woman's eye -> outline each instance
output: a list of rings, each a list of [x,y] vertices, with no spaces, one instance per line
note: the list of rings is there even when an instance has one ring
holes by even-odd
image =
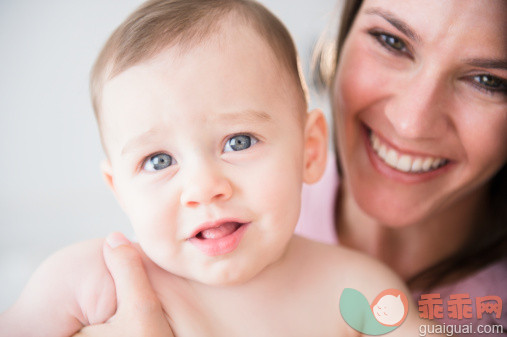
[[[506,92],[507,86],[505,82],[501,79],[491,75],[487,74],[480,74],[482,75],[477,75],[472,77],[474,84],[475,84],[479,87],[485,90],[492,92]]]
[[[248,135],[237,135],[228,139],[226,144],[225,145],[223,150],[224,152],[237,151],[241,151],[249,148],[253,145],[257,143],[258,141],[255,137]]]
[[[160,153],[162,154],[157,154],[149,157],[144,163],[143,165],[143,169],[147,171],[155,171],[162,170],[170,166],[175,164],[175,161],[173,157],[167,154]]]
[[[405,52],[407,51],[407,47],[405,43],[399,38],[395,36],[384,33],[378,32],[372,32],[371,34],[384,46],[389,49],[393,51],[400,52]]]

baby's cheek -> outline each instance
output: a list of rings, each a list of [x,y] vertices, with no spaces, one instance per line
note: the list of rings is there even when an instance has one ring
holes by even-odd
[[[294,167],[279,167],[270,169],[270,174],[266,173],[265,178],[262,182],[251,188],[257,190],[257,198],[259,205],[259,209],[264,215],[272,217],[275,222],[287,224],[296,223],[298,219],[301,200],[302,177]]]
[[[158,236],[164,236],[171,233],[173,217],[175,213],[172,209],[173,207],[164,200],[161,196],[157,197],[150,197],[139,193],[136,197],[130,200],[128,215],[135,232],[141,241],[141,237],[150,238],[155,238]]]

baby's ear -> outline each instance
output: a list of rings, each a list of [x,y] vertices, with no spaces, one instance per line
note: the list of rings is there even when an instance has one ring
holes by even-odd
[[[122,200],[119,195],[114,182],[113,171],[112,166],[109,160],[105,158],[105,160],[101,162],[100,167],[103,177],[104,180],[113,193],[123,210],[124,206]]]
[[[101,162],[100,167],[102,174],[104,180],[110,189],[116,194],[115,189],[112,172],[112,167],[110,162],[107,158]]]
[[[305,183],[310,184],[317,182],[322,176],[326,168],[327,152],[327,125],[326,120],[321,110],[315,109],[308,113],[305,124],[304,141],[304,170],[303,179]]]

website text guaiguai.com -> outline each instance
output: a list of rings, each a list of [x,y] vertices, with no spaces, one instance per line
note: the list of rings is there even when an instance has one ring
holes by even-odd
[[[504,334],[504,330],[502,325],[479,325],[473,326],[472,323],[463,325],[455,324],[442,324],[437,324],[419,325],[419,336],[427,336],[433,334],[444,334],[447,336],[452,336],[456,334],[460,335],[473,334],[475,335],[480,334],[497,334],[500,336]]]

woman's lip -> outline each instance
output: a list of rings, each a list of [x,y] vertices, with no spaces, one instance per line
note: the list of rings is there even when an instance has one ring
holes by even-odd
[[[231,252],[235,250],[239,244],[242,238],[250,223],[242,223],[235,231],[223,237],[215,239],[211,239],[199,238],[196,236],[191,237],[188,241],[205,254],[209,256],[217,256],[226,254]]]
[[[420,183],[434,178],[448,171],[454,166],[454,162],[448,160],[448,163],[436,169],[426,172],[420,172],[416,173],[412,172],[403,172],[393,168],[383,161],[374,150],[370,142],[369,135],[370,129],[365,125],[363,125],[362,136],[368,156],[373,167],[380,173],[388,178],[404,183]],[[403,154],[403,149],[399,151]]]
[[[398,152],[402,154],[405,154],[414,157],[430,157],[443,158],[449,161],[451,161],[450,159],[445,156],[431,154],[403,149],[394,144],[389,141],[380,133],[374,130],[367,125],[363,123],[363,127],[369,137],[369,132],[373,132],[382,142],[387,144]]]

